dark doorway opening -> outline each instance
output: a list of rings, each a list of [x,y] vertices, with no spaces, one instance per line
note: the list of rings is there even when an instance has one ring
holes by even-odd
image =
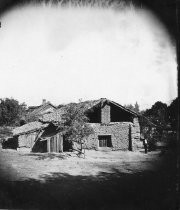
[[[34,145],[32,149],[32,152],[38,152],[42,153],[47,152],[47,140],[43,141],[37,140]]]
[[[67,140],[67,139],[64,135],[63,138],[63,151],[72,151],[72,142]]]
[[[99,135],[98,137],[99,143],[99,147],[112,147],[111,135]]]
[[[131,129],[131,125],[129,125],[129,145],[128,150],[130,151],[134,150],[132,148],[132,138]]]
[[[2,141],[2,148],[5,149],[17,149],[18,145],[18,138],[16,135],[15,137],[11,137]]]

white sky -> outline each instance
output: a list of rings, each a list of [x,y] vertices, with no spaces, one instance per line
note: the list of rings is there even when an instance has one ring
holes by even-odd
[[[113,9],[83,8],[67,8],[44,6],[31,6],[33,5],[14,9],[1,18],[0,39],[0,98],[12,97],[29,105],[39,105],[44,97],[56,105],[63,103],[76,102],[80,99],[85,100],[102,98],[104,97],[115,101],[123,105],[125,104],[138,102],[140,105],[140,109],[148,108],[155,102],[159,100],[167,103],[177,96],[177,69],[175,49],[171,43],[167,33],[165,29],[151,13],[147,11],[128,8],[122,11],[114,11]]]

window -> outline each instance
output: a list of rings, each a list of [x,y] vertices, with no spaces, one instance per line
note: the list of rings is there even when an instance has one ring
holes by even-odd
[[[111,136],[112,135],[99,135],[98,137],[99,143],[99,147],[112,147]]]

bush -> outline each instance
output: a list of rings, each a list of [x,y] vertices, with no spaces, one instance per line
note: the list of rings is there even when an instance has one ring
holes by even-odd
[[[26,109],[26,105],[23,103],[24,104],[19,104],[18,100],[6,98],[4,99],[0,99],[0,125],[3,126],[8,126],[19,125],[19,122],[21,118],[25,113]]]
[[[8,137],[10,137],[14,134],[12,134],[13,127],[0,127],[0,144],[2,144],[3,140],[4,139]]]

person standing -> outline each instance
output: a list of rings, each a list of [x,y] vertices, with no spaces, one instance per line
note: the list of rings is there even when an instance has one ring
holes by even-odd
[[[145,150],[145,154],[147,154],[147,140],[145,139],[144,138],[143,142]]]
[[[143,145],[145,150],[146,155],[147,153],[147,147],[148,149],[147,141],[142,133],[140,137],[141,141],[143,141]]]

